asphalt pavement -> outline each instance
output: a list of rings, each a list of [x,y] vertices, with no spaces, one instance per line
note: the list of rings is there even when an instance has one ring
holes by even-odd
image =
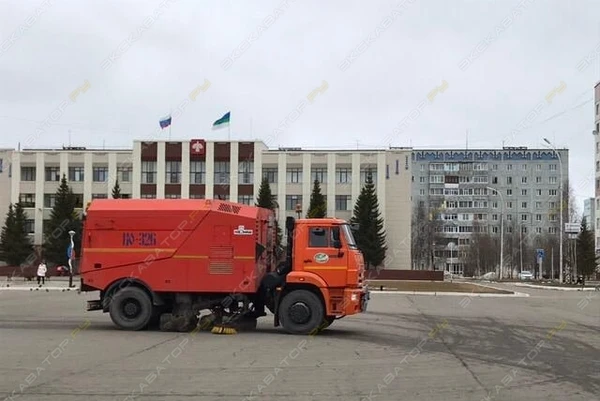
[[[529,297],[488,297],[373,294],[368,313],[338,320],[322,334],[314,337],[288,335],[273,326],[270,317],[260,319],[256,332],[222,335],[207,333],[124,332],[115,329],[107,314],[85,311],[85,300],[96,298],[91,293],[0,290],[0,400],[96,401],[121,400],[195,400],[204,401],[227,400],[391,400],[455,400],[600,401],[600,292],[565,292],[541,290],[497,284],[501,287],[529,293]]]

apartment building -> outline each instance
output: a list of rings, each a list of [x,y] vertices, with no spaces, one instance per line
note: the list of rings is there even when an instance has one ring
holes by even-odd
[[[390,255],[386,260],[386,267],[392,269],[410,269],[410,180],[411,176],[410,149],[368,150],[312,150],[297,148],[282,148],[271,151],[262,141],[208,141],[201,138],[183,141],[135,141],[133,148],[133,170],[132,197],[137,198],[218,198],[251,205],[256,200],[263,175],[268,178],[278,206],[278,220],[283,226],[286,216],[295,216],[297,204],[302,209],[302,216],[306,215],[314,180],[319,179],[326,199],[328,216],[350,219],[354,204],[366,179],[367,170],[371,171],[376,184],[380,209],[385,222],[386,236]]]
[[[595,210],[600,210],[600,81],[594,86],[594,127],[593,134],[594,138],[595,160]],[[600,216],[597,216],[595,222],[596,251],[600,253]]]
[[[414,214],[418,208],[423,208],[436,219],[437,241],[434,245],[433,265],[435,269],[449,271],[455,274],[463,274],[465,253],[475,232],[487,233],[499,237],[501,224],[503,219],[505,236],[516,235],[527,235],[558,234],[559,226],[560,195],[561,177],[566,183],[568,179],[568,150],[530,149],[523,147],[505,147],[501,149],[455,150],[414,150],[412,155],[413,173],[412,205]],[[413,269],[427,269],[430,264],[421,260]]]
[[[90,199],[110,197],[116,180],[118,179],[122,194],[126,197],[132,194],[133,164],[132,151],[128,149],[119,150],[89,149],[81,147],[64,147],[53,149],[26,149],[19,151],[13,151],[11,159],[10,198],[9,202],[15,203],[20,201],[24,206],[28,217],[27,224],[27,230],[32,235],[34,245],[41,245],[43,241],[43,230],[44,222],[50,218],[50,214],[55,202],[55,195],[64,174],[77,198],[78,208],[82,208]]]

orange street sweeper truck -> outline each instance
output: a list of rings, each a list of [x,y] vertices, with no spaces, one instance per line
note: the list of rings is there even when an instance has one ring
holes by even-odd
[[[286,235],[285,258],[276,259],[276,228],[274,212],[267,209],[217,200],[177,199],[96,199],[91,202],[86,210],[81,241],[81,292],[99,291],[99,299],[88,301],[87,310],[99,310],[108,313],[116,326],[125,330],[140,330],[156,326],[165,331],[192,331],[200,324],[203,328],[230,327],[235,330],[256,328],[256,318],[267,315],[265,308],[273,313],[275,327],[282,326],[286,332],[296,334],[315,333],[330,325],[335,319],[364,312],[369,298],[369,292],[364,282],[364,259],[355,242],[350,225],[346,221],[334,218],[308,219],[287,218],[285,224]]]

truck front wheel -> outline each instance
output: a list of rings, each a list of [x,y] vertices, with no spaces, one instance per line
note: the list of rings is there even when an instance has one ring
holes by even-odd
[[[134,287],[129,287],[118,291],[111,301],[109,310],[112,321],[121,329],[134,331],[141,330],[147,327],[151,320],[153,315],[153,307],[151,299],[145,291],[140,288]]]
[[[278,313],[281,324],[286,332],[293,334],[308,334],[317,332],[324,318],[324,310],[322,302],[317,295],[310,291],[304,290],[293,290],[284,297],[280,304]]]

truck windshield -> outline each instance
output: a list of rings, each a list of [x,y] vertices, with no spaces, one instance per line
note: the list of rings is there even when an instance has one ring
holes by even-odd
[[[349,247],[353,249],[357,249],[357,246],[353,235],[349,225],[347,224],[341,224],[341,229],[344,235],[346,241]]]

